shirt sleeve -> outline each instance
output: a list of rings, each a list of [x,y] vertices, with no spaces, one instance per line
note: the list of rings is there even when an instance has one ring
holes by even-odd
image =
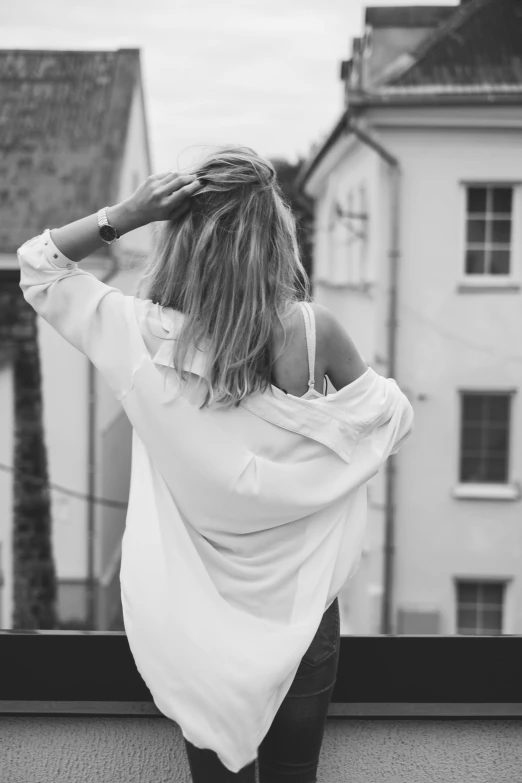
[[[379,459],[384,462],[390,455],[396,454],[413,431],[414,417],[414,412],[411,404],[394,379],[376,375],[373,404],[368,411],[375,413],[375,406],[380,411],[375,415],[370,415],[363,424],[363,433],[365,437],[371,438],[373,448],[379,455]]]
[[[72,345],[86,355],[100,372],[120,401],[132,387],[134,374],[146,354],[146,350],[136,316],[135,297],[125,295],[118,289],[102,282],[92,274],[78,267],[78,263],[72,261],[59,251],[50,236],[50,230],[46,229],[44,233],[29,240],[18,249],[17,254],[20,267],[20,285],[24,298],[33,309]]]

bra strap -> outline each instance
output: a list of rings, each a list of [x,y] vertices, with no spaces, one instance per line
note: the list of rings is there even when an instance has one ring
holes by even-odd
[[[313,310],[311,306],[308,302],[300,302],[301,307],[305,323],[305,331],[308,356],[309,375],[308,388],[313,389],[315,385],[315,360],[316,338],[315,318]]]

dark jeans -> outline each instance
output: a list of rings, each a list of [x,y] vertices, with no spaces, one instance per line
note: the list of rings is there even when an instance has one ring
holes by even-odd
[[[319,758],[329,705],[336,679],[340,646],[340,618],[337,597],[324,614],[315,636],[302,659],[291,686],[258,750],[257,760],[260,783],[316,783]],[[193,783],[256,783],[255,769],[256,759],[237,773],[232,773],[223,765],[213,750],[197,748],[188,741],[184,740],[191,772]]]

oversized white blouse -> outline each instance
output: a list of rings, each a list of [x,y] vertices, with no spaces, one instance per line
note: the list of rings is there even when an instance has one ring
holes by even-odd
[[[67,258],[55,247],[48,230],[19,247],[20,285],[26,301],[70,343],[92,360],[122,405],[133,427],[131,483],[120,574],[124,624],[133,658],[159,710],[179,725],[185,738],[198,747],[212,749],[232,773],[253,761],[325,612],[359,564],[367,516],[366,483],[404,442],[413,427],[413,408],[396,383],[369,368],[350,385],[326,397],[298,398],[275,387],[249,396],[238,407],[199,409],[205,390],[206,352],[195,349],[185,362],[191,382],[183,389],[170,357],[184,315],[108,286]]]

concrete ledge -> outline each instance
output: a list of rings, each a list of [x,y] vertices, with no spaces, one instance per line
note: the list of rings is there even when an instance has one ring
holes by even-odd
[[[522,720],[426,719],[350,720],[332,717],[327,722],[320,755],[317,780],[321,783],[474,783],[517,783],[521,780],[522,758]],[[149,783],[192,783],[181,730],[171,720],[148,717],[74,717],[58,716],[40,717],[0,717],[0,742],[2,746],[0,779],[9,783]]]

